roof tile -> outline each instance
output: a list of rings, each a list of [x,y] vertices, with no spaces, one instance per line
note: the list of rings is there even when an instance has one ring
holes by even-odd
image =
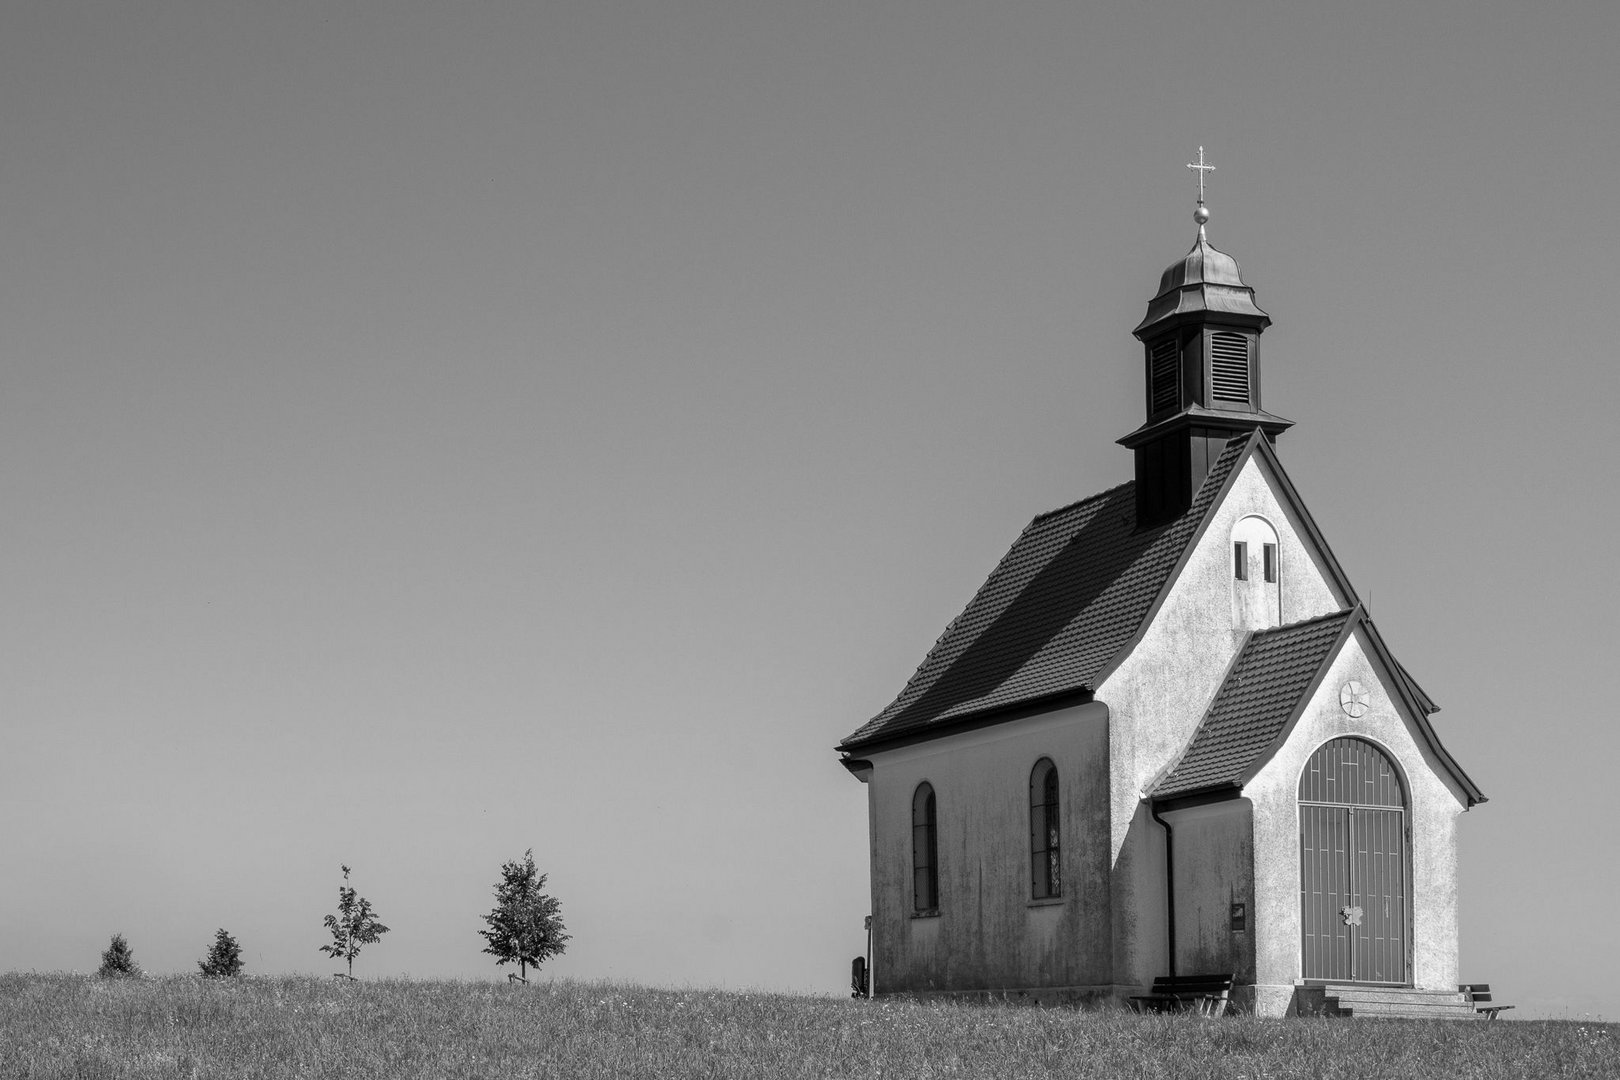
[[[896,700],[841,744],[846,751],[1063,692],[1094,688],[1097,677],[1133,638],[1247,444],[1247,436],[1232,439],[1212,467],[1187,512],[1157,529],[1136,531],[1134,483],[1127,483],[1033,519],[964,610],[944,631]]]
[[[1246,771],[1273,743],[1286,725],[1355,611],[1344,611],[1250,634],[1183,756],[1150,792],[1157,799],[1239,785]]]

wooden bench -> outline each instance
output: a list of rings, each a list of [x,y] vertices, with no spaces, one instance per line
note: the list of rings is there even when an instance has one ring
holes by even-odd
[[[1489,984],[1459,984],[1458,990],[1467,996],[1474,1006],[1477,1013],[1484,1015],[1487,1020],[1495,1020],[1500,1012],[1516,1007],[1511,1005],[1479,1004],[1493,1001]]]
[[[1231,974],[1205,974],[1182,976],[1166,976],[1155,978],[1150,994],[1134,996],[1130,999],[1138,1012],[1192,1011],[1204,1016],[1220,1016],[1227,1011],[1235,976]]]

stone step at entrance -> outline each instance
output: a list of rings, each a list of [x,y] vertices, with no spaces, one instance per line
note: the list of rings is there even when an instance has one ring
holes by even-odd
[[[1471,1000],[1465,994],[1455,991],[1413,989],[1408,987],[1384,987],[1359,984],[1327,983],[1301,988],[1302,1005],[1308,997],[1315,999],[1320,992],[1320,1014],[1364,1018],[1395,1018],[1449,1020],[1478,1020],[1478,1015]]]

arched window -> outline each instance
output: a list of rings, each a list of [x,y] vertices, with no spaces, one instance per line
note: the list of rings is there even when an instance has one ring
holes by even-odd
[[[1061,896],[1061,840],[1058,773],[1052,761],[1043,758],[1035,765],[1030,778],[1030,835],[1032,898],[1039,899]]]
[[[912,806],[912,827],[914,911],[918,913],[936,913],[939,905],[938,891],[937,822],[936,799],[931,785],[925,781],[915,790]]]
[[[1281,570],[1277,532],[1263,517],[1251,515],[1239,519],[1232,531],[1233,620],[1235,630],[1254,630],[1276,626],[1281,623],[1280,586]]]

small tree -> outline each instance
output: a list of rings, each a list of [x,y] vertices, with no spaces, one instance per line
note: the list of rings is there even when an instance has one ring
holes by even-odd
[[[115,977],[137,976],[141,975],[141,969],[134,959],[132,951],[125,937],[120,933],[116,933],[112,936],[109,946],[101,955],[101,965],[97,973],[102,976]]]
[[[513,861],[502,864],[502,881],[495,886],[496,906],[484,919],[489,928],[479,931],[488,943],[483,952],[496,956],[498,966],[515,961],[519,964],[518,979],[526,982],[527,966],[538,967],[546,958],[565,952],[565,942],[571,938],[565,931],[558,900],[542,893],[547,875],[539,874],[529,848],[522,862]]]
[[[202,975],[210,977],[233,977],[239,975],[244,965],[241,959],[241,950],[239,945],[225,929],[221,928],[217,930],[214,942],[206,958],[197,962]]]
[[[376,943],[389,928],[377,921],[369,899],[358,897],[355,890],[347,884],[351,870],[345,864],[342,868],[344,883],[339,889],[340,898],[337,913],[325,915],[324,925],[332,933],[333,941],[318,949],[334,958],[346,959],[348,968],[346,978],[353,979],[352,966],[363,945]]]

